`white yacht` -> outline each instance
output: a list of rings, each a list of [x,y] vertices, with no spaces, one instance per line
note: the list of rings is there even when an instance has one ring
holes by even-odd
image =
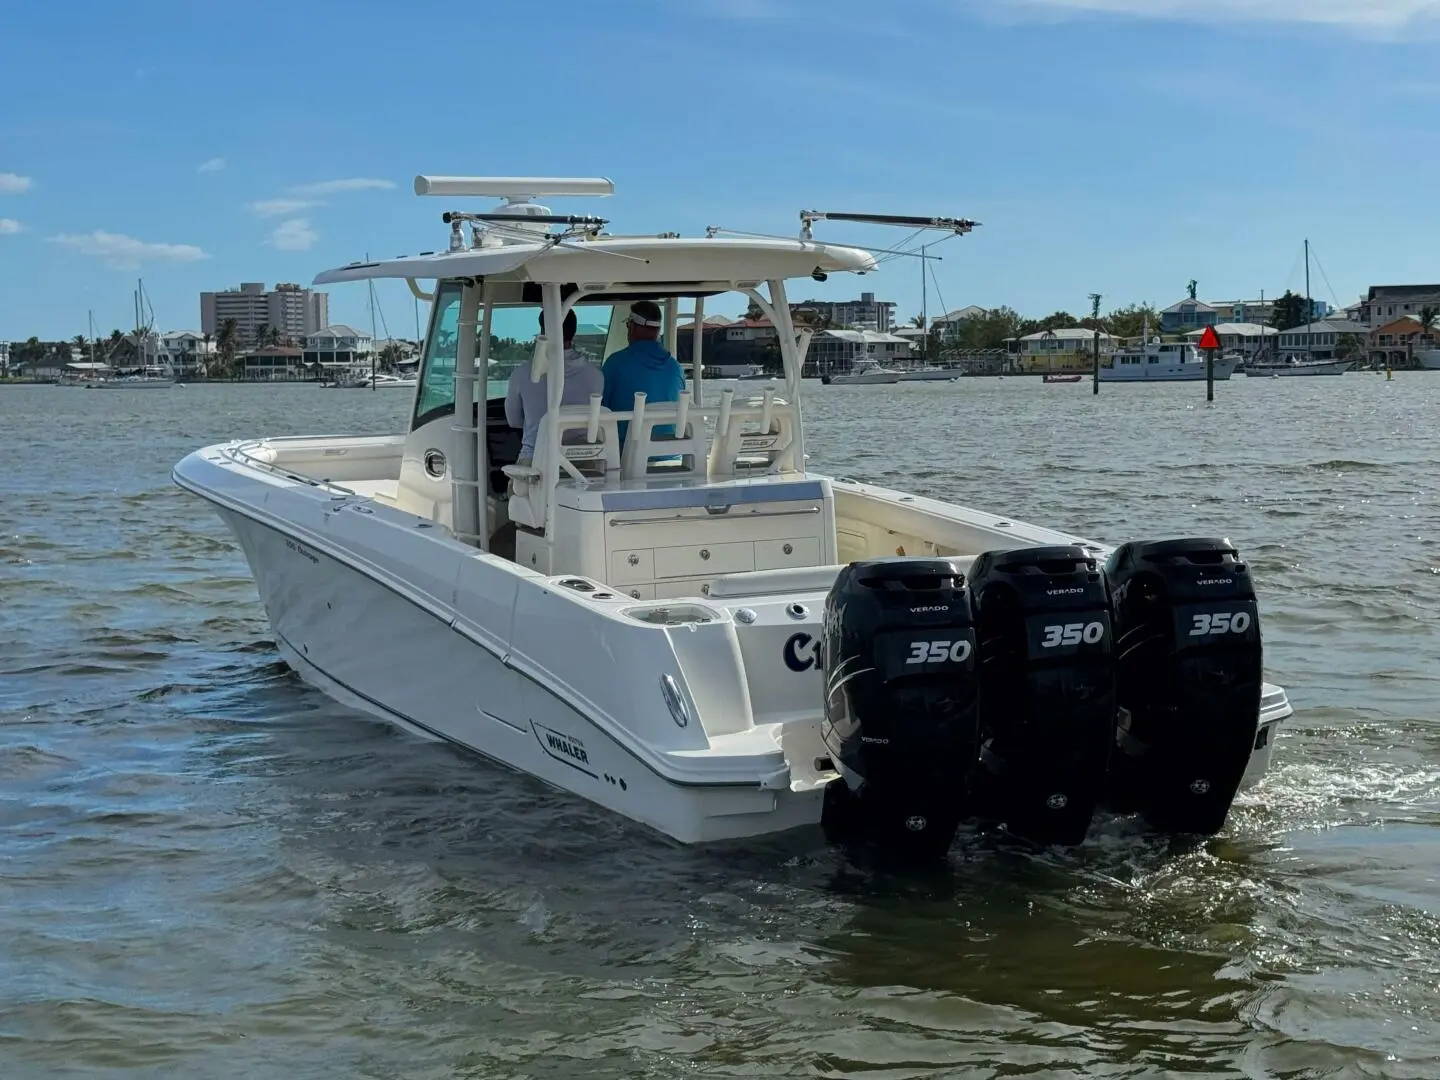
[[[862,357],[854,360],[848,372],[822,375],[821,382],[826,385],[872,385],[893,384],[901,381],[904,373],[898,370],[885,368],[874,359]]]
[[[532,198],[610,194],[608,180],[416,178],[417,195],[504,198],[498,211],[449,213],[450,250],[349,265],[318,275],[316,285],[398,277],[431,305],[409,431],[388,435],[249,438],[200,448],[174,466],[174,481],[212,505],[240,540],[282,655],[302,677],[337,700],[418,734],[452,742],[689,844],[816,826],[933,855],[945,852],[962,820],[990,820],[1041,843],[1080,843],[1100,805],[1135,811],[1158,830],[1208,834],[1222,827],[1236,791],[1261,780],[1289,705],[1284,689],[1263,682],[1258,610],[1248,567],[1226,540],[1187,539],[1104,546],[1073,533],[809,470],[799,393],[809,334],[792,323],[787,280],[877,270],[868,250],[815,241],[812,225],[827,218],[969,232],[968,220],[802,213],[800,237],[609,235],[600,219],[554,214]],[[536,337],[531,377],[548,373],[548,402],[532,464],[517,463],[520,432],[505,426],[503,400],[483,401],[490,340],[501,324],[560,326],[568,310],[609,331],[605,356],[624,343],[629,304],[651,298],[663,308],[662,339],[674,356],[682,301],[699,328],[707,300],[729,292],[757,304],[778,330],[784,377],[743,397],[730,387],[711,399],[699,378],[675,401],[561,407],[565,364],[559,337]],[[702,369],[702,338],[694,333],[691,373]]]
[[[1112,354],[1108,364],[1102,364],[1098,378],[1103,382],[1161,381],[1193,381],[1206,379],[1206,361],[1195,346],[1189,343],[1163,342],[1158,338],[1153,338],[1138,346],[1119,349]],[[1230,379],[1238,363],[1238,358],[1232,354],[1215,358],[1213,376],[1216,381]]]
[[[1440,370],[1440,349],[1424,349],[1415,351],[1415,357],[1419,370]]]

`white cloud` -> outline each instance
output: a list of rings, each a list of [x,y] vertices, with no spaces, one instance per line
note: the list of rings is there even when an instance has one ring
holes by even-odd
[[[33,184],[31,177],[8,173],[0,173],[0,194],[17,194],[24,193],[30,190]]]
[[[197,172],[203,173],[216,172],[223,170],[227,163],[225,158],[221,157],[214,157],[205,161],[198,167]]]
[[[272,246],[280,250],[293,251],[302,251],[309,250],[319,238],[318,233],[313,230],[307,218],[296,218],[281,222],[273,231],[268,242]]]
[[[14,235],[24,231],[24,227],[21,222],[14,219],[6,218],[0,218],[0,235]]]
[[[69,247],[83,254],[103,259],[113,267],[123,269],[133,269],[148,261],[186,263],[210,258],[207,253],[194,245],[145,242],[125,235],[97,230],[87,234],[62,234],[49,238],[53,242]]]
[[[1440,5],[1434,0],[1006,0],[1011,9],[1069,11],[1132,16],[1142,18],[1213,22],[1255,21],[1309,23],[1376,32],[1395,32],[1426,22],[1440,22]]]
[[[395,188],[395,184],[390,180],[367,178],[345,178],[295,186],[290,189],[293,193],[303,196],[313,196],[352,191]]]
[[[308,208],[324,205],[321,201],[317,200],[294,198],[275,198],[250,203],[248,208],[258,215],[264,217],[278,216],[292,214]]]

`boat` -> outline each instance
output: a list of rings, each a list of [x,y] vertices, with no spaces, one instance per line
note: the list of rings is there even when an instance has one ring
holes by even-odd
[[[1245,367],[1244,374],[1248,377],[1342,375],[1349,371],[1354,365],[1354,360],[1316,360],[1290,356],[1272,360],[1252,358]]]
[[[912,381],[955,381],[960,375],[959,369],[934,366],[921,367],[902,369],[899,381],[903,382]]]
[[[1351,359],[1330,358],[1317,360],[1313,357],[1308,342],[1314,335],[1307,329],[1307,347],[1304,355],[1271,355],[1264,351],[1250,360],[1245,367],[1246,377],[1270,377],[1342,375],[1350,371],[1356,361]],[[1313,301],[1310,294],[1310,244],[1307,238],[1304,242],[1305,288],[1305,302],[1306,328],[1312,328],[1315,321]]]
[[[415,389],[419,384],[418,373],[402,376],[385,373],[377,373],[376,375],[363,381],[360,385],[366,388],[381,389]]]
[[[1103,382],[1125,382],[1194,381],[1207,379],[1206,363],[1195,346],[1189,343],[1165,342],[1153,337],[1141,345],[1116,350],[1111,356],[1109,364],[1099,369],[1099,380]],[[1214,359],[1213,378],[1218,381],[1230,379],[1238,360],[1233,354]]]
[[[1210,834],[1223,827],[1236,792],[1262,781],[1290,706],[1285,689],[1265,682],[1252,568],[1224,538],[1139,540],[1112,546],[1060,529],[809,469],[799,397],[810,332],[791,321],[788,281],[878,269],[870,250],[815,239],[816,224],[837,219],[969,233],[969,219],[802,212],[799,236],[610,234],[599,217],[553,213],[538,197],[611,194],[608,179],[418,177],[417,195],[504,199],[498,210],[448,211],[449,249],[350,264],[316,275],[316,286],[402,278],[431,308],[408,430],[382,435],[249,436],[196,449],[172,467],[173,482],[213,507],[240,541],[282,658],[305,680],[341,703],[425,737],[448,741],[685,844],[734,841],[801,829],[924,859],[944,856],[962,822],[995,822],[1036,844],[1081,845],[1102,806],[1129,811],[1163,834]],[[699,332],[681,396],[608,412],[600,398],[561,408],[565,366],[559,336],[534,338],[531,377],[548,376],[549,409],[539,425],[533,461],[518,461],[521,432],[506,426],[503,398],[484,399],[495,320],[559,326],[570,309],[609,331],[604,356],[626,341],[628,306],[639,297],[657,301],[672,356],[681,317],[702,325],[706,301],[738,292],[776,326],[782,372],[773,385],[706,393]]]
[[[152,365],[148,362],[149,345],[154,321],[143,286],[143,280],[137,280],[137,287],[133,294],[135,325],[134,338],[136,345],[138,364],[129,372],[111,375],[94,381],[89,385],[103,389],[165,389],[177,385],[173,371],[166,366]]]
[[[824,385],[874,385],[898,383],[904,374],[900,371],[883,367],[875,360],[863,357],[854,360],[848,372],[823,374],[821,380]]]
[[[1079,374],[1071,374],[1045,373],[1042,378],[1043,383],[1075,383],[1080,382],[1083,376]]]
[[[1440,349],[1427,349],[1423,350],[1416,350],[1414,354],[1417,366],[1420,370],[1435,370],[1440,371]]]

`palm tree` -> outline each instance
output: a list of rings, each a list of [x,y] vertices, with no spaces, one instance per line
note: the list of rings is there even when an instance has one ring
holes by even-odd
[[[238,327],[235,318],[227,318],[222,323],[216,336],[216,343],[219,360],[219,369],[232,379],[235,377],[236,357],[238,338]]]
[[[910,324],[913,327],[923,329],[925,323],[924,316],[920,314],[916,314],[911,317]]]
[[[1440,314],[1435,307],[1428,306],[1423,307],[1418,319],[1420,326],[1420,333],[1422,337],[1422,344],[1433,346],[1433,331]],[[1413,368],[1413,354],[1411,363]]]
[[[393,369],[405,355],[404,349],[400,345],[393,343],[388,344],[380,351],[379,358],[382,368],[387,371]]]

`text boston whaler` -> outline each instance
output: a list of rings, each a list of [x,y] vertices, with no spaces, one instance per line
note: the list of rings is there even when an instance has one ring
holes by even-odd
[[[1283,689],[1262,682],[1259,614],[1248,568],[1228,542],[1203,539],[1124,544],[1117,549],[1006,517],[808,471],[799,396],[809,335],[791,323],[786,280],[877,269],[869,250],[814,241],[813,223],[829,218],[969,232],[968,220],[802,213],[801,237],[608,235],[599,219],[554,214],[532,198],[611,194],[608,180],[418,178],[417,194],[504,198],[491,213],[447,213],[449,250],[348,266],[318,275],[316,284],[400,277],[432,306],[409,433],[390,436],[259,438],[201,448],[174,467],[175,482],[212,503],[240,539],[284,658],[306,679],[342,702],[498,760],[688,843],[752,836],[818,823],[861,830],[924,853],[945,850],[963,819],[989,819],[1042,842],[1079,843],[1098,805],[1137,810],[1158,829],[1207,833],[1222,827],[1236,792],[1266,772],[1278,723],[1292,713]],[[755,302],[779,331],[784,384],[706,401],[700,379],[678,401],[560,407],[565,365],[559,336],[536,338],[531,377],[547,373],[549,410],[540,426],[533,465],[516,463],[521,433],[505,425],[502,401],[477,402],[493,330],[506,318],[558,327],[573,307],[582,325],[608,328],[605,356],[624,342],[626,311],[637,298],[658,301],[673,356],[682,299],[695,326],[691,371],[699,370],[706,299],[727,292]]]

